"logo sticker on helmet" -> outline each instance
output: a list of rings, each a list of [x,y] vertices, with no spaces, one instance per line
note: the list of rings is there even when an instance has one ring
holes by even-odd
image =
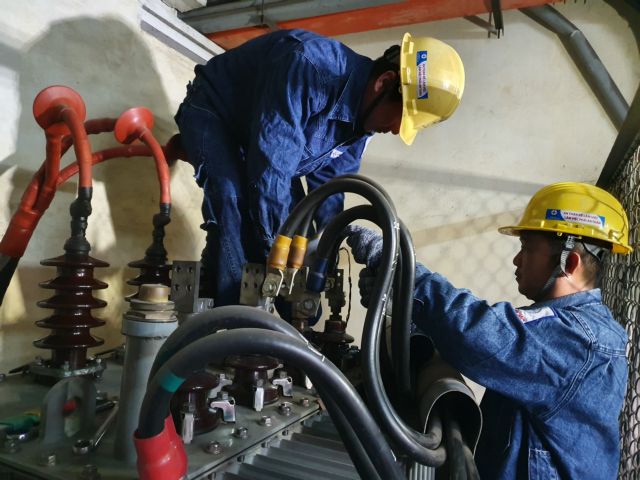
[[[427,50],[422,50],[416,52],[417,78],[417,99],[428,99],[427,78]]]
[[[558,220],[575,223],[579,223],[597,227],[604,228],[606,221],[604,216],[582,212],[566,210],[552,209],[547,209],[546,216],[545,218],[549,220]]]

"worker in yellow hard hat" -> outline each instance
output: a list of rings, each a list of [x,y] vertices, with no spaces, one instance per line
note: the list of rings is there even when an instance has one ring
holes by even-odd
[[[419,264],[416,273],[413,319],[416,328],[430,336],[442,357],[466,376],[486,388],[481,405],[484,425],[475,455],[480,478],[507,480],[532,478],[583,479],[616,478],[620,458],[618,418],[624,402],[627,381],[626,332],[603,303],[598,285],[604,257],[609,254],[630,254],[629,224],[625,211],[617,199],[602,189],[588,184],[564,182],[544,187],[531,198],[519,223],[498,229],[502,234],[519,236],[521,247],[513,261],[519,291],[535,303],[524,308],[505,302],[490,304],[466,290],[456,288],[442,276]],[[355,225],[347,239],[357,262],[366,264],[360,282],[363,298],[369,298],[372,271],[380,261],[382,238],[374,232]]]
[[[305,194],[300,177],[305,177],[307,188],[311,190],[339,175],[358,171],[367,140],[375,133],[398,133],[407,144],[411,144],[418,130],[445,119],[456,109],[464,88],[464,71],[460,58],[453,48],[435,39],[404,36],[402,44],[389,48],[382,57],[374,60],[359,54],[337,41],[304,30],[279,30],[259,37],[217,56],[195,68],[195,79],[187,86],[187,95],[175,116],[181,135],[181,142],[189,161],[196,169],[196,180],[205,193],[202,209],[208,239],[202,257],[204,270],[202,295],[213,298],[217,306],[238,303],[243,265],[248,262],[263,262],[279,228],[287,217],[290,209]],[[316,229],[321,229],[343,207],[343,194],[329,197],[315,212]]]

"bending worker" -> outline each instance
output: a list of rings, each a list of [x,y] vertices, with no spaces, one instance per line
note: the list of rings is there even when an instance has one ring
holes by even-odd
[[[213,58],[205,65],[196,65],[194,81],[187,86],[187,95],[175,116],[186,154],[196,171],[196,181],[205,192],[202,210],[207,239],[202,259],[208,296],[213,296],[216,306],[238,303],[243,264],[247,262],[264,262],[280,225],[287,218],[290,208],[305,195],[300,177],[306,177],[307,187],[311,190],[336,176],[357,171],[368,139],[375,132],[399,134],[406,144],[411,145],[418,130],[448,118],[459,104],[464,85],[464,69],[458,54],[449,46],[435,39],[404,36],[402,46],[392,46],[376,61],[358,54],[339,42],[302,30],[280,30],[257,38]],[[321,229],[333,215],[342,210],[343,195],[335,195],[327,200],[315,213],[316,228]]]
[[[627,217],[619,202],[605,190],[583,183],[558,183],[543,188],[533,195],[518,225],[499,228],[501,233],[520,237],[521,248],[513,260],[519,292],[534,302],[531,306],[519,308],[505,301],[491,305],[465,290],[455,288],[442,276],[421,265],[417,267],[414,297],[414,323],[431,337],[443,358],[470,379],[487,388],[481,403],[485,425],[476,452],[476,462],[482,479],[615,479],[619,461],[619,418],[627,384],[626,333],[603,304],[598,286],[604,254],[629,254]],[[369,284],[371,270],[379,262],[382,240],[379,235],[362,227],[353,227],[349,242],[357,262],[366,264],[361,281],[362,286]]]

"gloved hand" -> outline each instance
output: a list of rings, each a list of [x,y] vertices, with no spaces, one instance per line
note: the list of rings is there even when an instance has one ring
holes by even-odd
[[[378,267],[381,259],[383,243],[383,239],[381,234],[367,228],[357,225],[350,225],[346,228],[348,232],[347,243],[351,248],[354,259],[357,262],[365,265],[370,268],[374,269]]]
[[[366,267],[361,270],[359,277],[358,284],[361,300],[361,305],[366,308],[369,308],[370,302],[371,292],[374,286],[376,278],[376,275],[374,270],[368,267]]]

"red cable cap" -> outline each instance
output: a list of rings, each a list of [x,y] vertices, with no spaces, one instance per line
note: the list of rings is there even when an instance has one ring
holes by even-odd
[[[134,442],[138,457],[137,464],[138,473],[141,480],[178,480],[184,477],[187,472],[187,457],[181,439],[177,434],[171,415],[166,417],[163,431],[151,438],[141,439],[134,434]]]

